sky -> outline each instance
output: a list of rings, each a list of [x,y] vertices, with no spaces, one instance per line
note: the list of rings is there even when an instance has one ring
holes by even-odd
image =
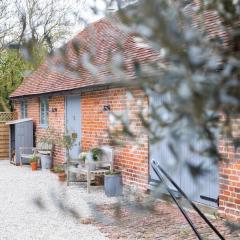
[[[15,39],[16,34],[20,36],[23,26],[22,17],[25,17],[25,20],[27,23],[24,33],[25,38],[32,37],[33,28],[39,37],[40,36],[43,35],[44,31],[48,32],[48,29],[53,29],[51,34],[57,36],[58,34],[67,30],[67,34],[62,38],[60,37],[58,41],[54,43],[54,47],[57,48],[63,45],[71,39],[88,25],[95,21],[96,21],[103,17],[108,12],[112,12],[117,10],[117,0],[113,1],[114,0],[54,0],[53,4],[55,12],[52,18],[45,29],[47,19],[50,15],[52,4],[48,4],[53,0],[37,0],[37,3],[34,8],[35,14],[36,17],[30,18],[29,9],[33,4],[32,0],[14,0],[16,1],[9,0],[8,8],[9,16],[5,16],[7,22],[13,29],[10,36],[6,36],[6,39],[10,41]],[[51,28],[54,23],[54,20],[59,21],[59,19],[65,19],[55,29]],[[127,4],[127,5],[138,0],[118,0]],[[70,23],[66,29],[65,22],[67,21]],[[60,13],[64,11],[64,15]],[[14,30],[16,33],[12,34]]]
[[[89,24],[100,19],[100,18],[104,17],[105,13],[110,11],[111,12],[117,11],[118,7],[117,6],[117,2],[119,1],[103,0],[69,0],[67,1],[71,1],[79,7],[79,4],[81,4],[81,9],[82,9],[79,13],[80,16]],[[84,25],[80,26],[78,23],[73,29],[73,34],[71,37],[75,35],[84,28]],[[122,4],[122,6],[124,6],[135,3],[138,1],[136,0],[120,0]],[[108,3],[110,2],[114,2],[108,8],[106,2]],[[97,10],[97,15],[92,9],[92,8],[96,8]]]
[[[75,36],[78,33],[82,30],[83,30],[85,26],[100,19],[105,16],[106,10],[106,1],[104,0],[68,0],[68,2],[70,1],[75,7],[76,5],[76,9],[80,9],[79,13],[79,17],[80,17],[84,20],[85,24],[84,23],[80,24],[80,22],[77,22],[75,26],[73,27],[71,32],[72,32],[67,39],[68,40]],[[117,9],[116,6],[115,7],[111,7],[111,11],[113,9]],[[97,13],[92,10],[96,8],[97,9]],[[59,45],[63,44],[63,42],[61,42],[57,45]],[[45,0],[41,0],[43,1]]]

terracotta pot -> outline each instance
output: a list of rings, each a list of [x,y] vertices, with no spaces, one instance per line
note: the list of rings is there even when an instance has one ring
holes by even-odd
[[[32,171],[36,171],[38,166],[37,162],[32,162],[31,165]]]
[[[58,173],[59,181],[65,181],[66,174],[64,173],[66,172],[61,172],[63,173]]]

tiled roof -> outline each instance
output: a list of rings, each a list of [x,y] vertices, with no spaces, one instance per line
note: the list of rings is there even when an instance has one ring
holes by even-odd
[[[35,95],[47,93],[56,92],[100,85],[109,83],[109,75],[110,77],[109,64],[111,61],[109,56],[120,51],[123,53],[124,59],[124,66],[128,73],[129,77],[134,77],[133,63],[138,59],[139,62],[144,62],[156,58],[157,55],[152,49],[142,46],[135,42],[133,35],[128,35],[124,33],[115,25],[105,18],[104,18],[94,23],[81,32],[63,47],[65,54],[54,54],[54,56],[48,58],[46,62],[39,67],[33,74],[25,78],[20,86],[11,94],[11,98],[23,96]],[[84,64],[86,58],[91,55],[91,59],[92,65]],[[119,81],[122,79],[111,78],[111,82]],[[76,51],[74,46],[80,46],[78,54]],[[94,66],[98,67],[95,70]],[[94,75],[94,71],[97,71]]]
[[[46,62],[39,67],[33,74],[23,80],[22,84],[12,93],[10,97],[18,97],[71,90],[122,81],[121,76],[113,77],[110,73],[109,66],[111,62],[110,55],[119,51],[123,56],[123,66],[130,78],[134,78],[134,63],[136,60],[142,64],[154,60],[161,58],[157,52],[143,44],[136,41],[136,35],[132,34],[127,34],[118,27],[118,22],[116,18],[109,20],[104,18],[88,26],[74,38],[68,42],[66,46],[61,49],[66,53],[62,55],[56,54],[48,58]],[[220,18],[214,11],[206,11],[204,14],[204,24],[210,38],[217,36],[221,38],[224,46],[228,45],[228,39],[225,31],[221,29]],[[193,24],[199,29],[199,22],[201,18],[195,13],[194,9],[196,5],[189,4],[185,11],[193,17]],[[91,53],[91,64],[86,64],[87,53]],[[79,52],[74,46],[80,46]]]

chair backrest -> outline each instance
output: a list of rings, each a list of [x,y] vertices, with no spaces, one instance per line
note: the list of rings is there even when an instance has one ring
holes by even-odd
[[[105,145],[107,146],[103,146],[99,147],[101,148],[103,152],[102,159],[101,159],[103,163],[103,166],[111,166],[113,164],[114,156],[114,151],[112,147]]]

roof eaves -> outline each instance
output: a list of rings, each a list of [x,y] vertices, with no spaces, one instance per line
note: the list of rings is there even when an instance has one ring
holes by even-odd
[[[69,95],[67,94],[71,94],[78,93],[89,91],[93,91],[100,90],[103,88],[111,88],[120,87],[124,85],[119,82],[114,82],[116,83],[106,83],[91,85],[83,87],[71,89],[56,91],[38,93],[34,94],[30,94],[15,96],[10,96],[9,99],[14,100],[22,98],[29,98],[41,96],[43,95],[47,96]]]

